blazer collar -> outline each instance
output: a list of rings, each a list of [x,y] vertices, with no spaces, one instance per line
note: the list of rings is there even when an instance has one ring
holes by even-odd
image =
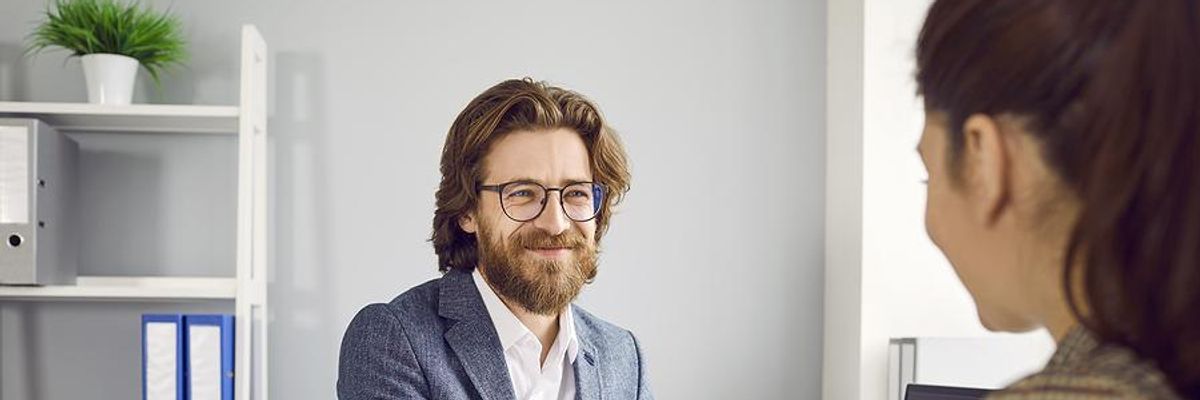
[[[584,312],[574,305],[571,304],[579,347],[579,351],[574,362],[576,385],[576,400],[603,400],[602,380],[600,375],[601,365],[601,358],[598,352],[591,326],[583,319]]]
[[[471,381],[484,400],[515,400],[511,382],[501,344],[482,299],[475,286],[470,273],[452,269],[441,278],[439,305],[438,312],[440,316],[454,321],[446,331],[444,337],[459,359]]]
[[[470,272],[452,270],[442,276],[438,312],[440,316],[454,321],[443,336],[457,355],[470,379],[484,400],[516,400],[499,338]],[[579,348],[574,364],[577,400],[602,400],[601,359],[591,326],[584,320],[583,311],[572,304],[572,311]]]

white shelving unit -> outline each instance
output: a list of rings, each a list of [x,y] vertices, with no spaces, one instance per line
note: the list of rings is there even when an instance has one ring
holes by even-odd
[[[79,133],[100,132],[137,132],[151,134],[194,133],[235,135],[238,141],[236,272],[234,277],[119,277],[79,276],[76,286],[0,287],[0,301],[138,301],[157,302],[230,300],[234,302],[236,344],[235,349],[236,399],[267,399],[268,356],[267,235],[267,175],[266,171],[267,143],[267,47],[258,30],[250,24],[242,28],[240,84],[240,104],[235,106],[159,105],[112,106],[69,103],[0,102],[0,116],[38,118],[62,131]]]

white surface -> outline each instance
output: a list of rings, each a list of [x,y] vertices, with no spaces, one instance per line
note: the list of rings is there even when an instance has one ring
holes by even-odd
[[[267,216],[268,171],[267,112],[267,71],[269,54],[264,39],[254,26],[246,25],[241,28],[239,106],[242,113],[238,121],[237,274],[239,284],[235,310],[235,369],[240,375],[235,381],[235,398],[264,400],[268,399],[268,346],[269,309],[267,302],[268,233]]]
[[[28,128],[21,126],[0,126],[0,224],[29,224],[30,213],[29,178],[29,146],[30,140]],[[7,241],[7,236],[0,238]]]
[[[236,298],[237,281],[233,278],[186,277],[115,277],[79,276],[75,285],[53,286],[0,286],[0,300],[127,300],[131,301],[188,300],[232,300]]]
[[[188,333],[189,395],[189,400],[221,400],[221,334],[219,326],[203,325],[190,325]]]
[[[177,380],[178,356],[177,352],[178,338],[177,324],[165,322],[151,322],[146,324],[145,348],[146,366],[145,376],[146,382],[146,400],[177,400],[177,393],[178,385],[182,383]]]
[[[83,133],[90,132],[194,133],[231,134],[238,133],[239,108],[230,106],[188,105],[154,105],[146,104],[124,105],[113,105],[78,103],[34,102],[0,102],[0,116],[38,118],[62,131]]]
[[[996,389],[1002,388],[1040,369],[1049,359],[1054,351],[1054,342],[1049,335],[996,335],[987,337],[963,338],[915,338],[916,368],[913,378],[916,383],[936,385]]]
[[[888,338],[925,336],[993,337],[979,324],[972,300],[938,249],[929,240],[924,229],[925,186],[920,183],[926,176],[915,149],[923,123],[923,106],[915,91],[915,43],[929,0],[853,0],[831,4],[830,29],[830,78],[828,199],[841,210],[830,209],[830,213],[844,214],[843,223],[852,224],[857,215],[861,224],[848,227],[842,224],[827,224],[827,262],[824,396],[828,399],[882,399],[887,397]],[[856,196],[862,203],[858,209],[851,198]]]
[[[915,372],[916,345],[914,340],[894,339],[890,342],[888,356],[888,369],[887,384],[888,391],[887,395],[889,400],[904,400],[905,390],[908,384],[913,382],[913,376]]]
[[[88,54],[81,57],[81,61],[87,84],[88,97],[89,103],[112,105],[129,105],[131,101],[139,62],[135,59],[127,56],[114,54]]]
[[[826,185],[824,278],[822,398],[828,400],[859,399],[861,386],[859,375],[862,363],[862,267],[863,248],[861,238],[864,227],[862,213],[862,164],[863,89],[862,70],[863,4],[861,0],[830,1],[828,7],[826,107],[827,136],[825,181]]]

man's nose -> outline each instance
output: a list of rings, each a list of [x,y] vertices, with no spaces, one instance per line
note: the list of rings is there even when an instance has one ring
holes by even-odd
[[[554,191],[558,197],[552,197],[548,192],[546,198],[543,212],[533,221],[535,227],[546,232],[552,236],[556,236],[564,232],[570,228],[571,220],[566,216],[561,204],[561,191]]]

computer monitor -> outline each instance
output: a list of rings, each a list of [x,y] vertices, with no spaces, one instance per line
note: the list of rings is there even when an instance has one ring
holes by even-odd
[[[940,386],[916,384],[909,384],[906,389],[905,400],[971,400],[984,399],[991,391],[982,389]]]

